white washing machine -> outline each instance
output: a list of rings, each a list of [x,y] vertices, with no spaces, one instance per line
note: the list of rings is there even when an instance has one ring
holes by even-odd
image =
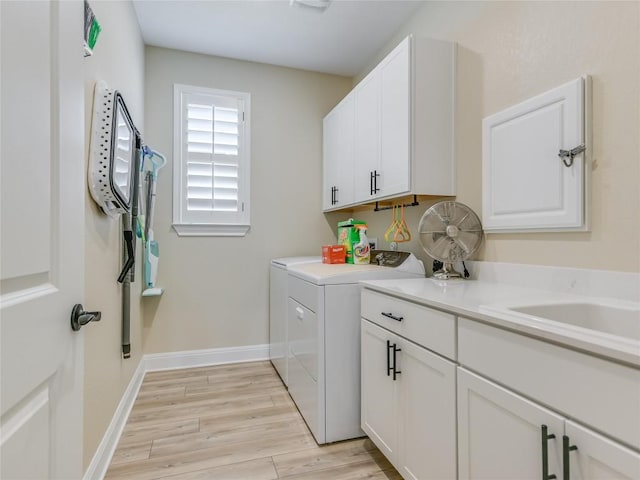
[[[270,310],[269,319],[270,323],[269,334],[269,358],[280,376],[285,385],[288,385],[287,374],[287,303],[288,299],[287,276],[287,271],[289,266],[297,264],[312,263],[319,263],[322,257],[314,256],[307,256],[305,257],[291,257],[275,259],[271,260],[270,275]]]
[[[397,267],[372,265],[328,264],[317,263],[292,265],[288,270],[288,385],[290,394],[318,443],[322,444],[360,437],[366,435],[360,428],[360,306],[361,280],[425,277],[423,262],[407,252],[386,252],[396,260]],[[398,255],[404,255],[404,261],[397,261]]]

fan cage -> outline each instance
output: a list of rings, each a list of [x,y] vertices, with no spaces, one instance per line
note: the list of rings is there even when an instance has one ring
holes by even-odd
[[[463,278],[462,274],[455,270],[454,263],[464,261],[474,254],[480,246],[483,232],[481,223],[475,212],[467,206],[459,202],[451,201],[443,201],[435,204],[424,213],[420,221],[418,230],[420,244],[427,255],[443,264],[442,268],[434,273],[435,278],[442,279]]]

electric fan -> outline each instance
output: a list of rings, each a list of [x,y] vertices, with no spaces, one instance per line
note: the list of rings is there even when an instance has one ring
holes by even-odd
[[[467,259],[477,250],[481,243],[483,232],[481,222],[475,213],[468,207],[461,203],[453,201],[443,201],[432,206],[423,214],[418,227],[419,240],[424,250],[430,257],[443,263],[443,267],[432,275],[438,280],[447,280],[454,278],[462,278],[461,274],[454,269],[453,264]]]

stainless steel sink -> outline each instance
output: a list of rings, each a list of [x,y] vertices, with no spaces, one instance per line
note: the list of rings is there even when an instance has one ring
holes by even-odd
[[[509,306],[507,310],[592,330],[640,341],[640,310],[633,308],[623,308],[593,303],[558,303],[556,304],[542,304],[523,306]]]

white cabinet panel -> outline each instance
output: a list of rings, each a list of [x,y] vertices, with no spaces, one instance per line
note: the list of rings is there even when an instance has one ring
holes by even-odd
[[[453,123],[455,80],[455,43],[410,36],[406,38],[375,67],[336,108],[325,117],[324,130],[324,162],[323,207],[324,211],[412,194],[448,196],[455,195],[455,167],[453,149]],[[338,177],[344,181],[350,178],[353,183],[353,190],[345,190],[349,195],[340,193],[345,187],[339,187],[336,201],[333,187],[338,184]],[[338,117],[351,118],[338,111],[354,109],[353,124],[340,126]],[[351,130],[352,142],[345,139]]]
[[[547,433],[556,437],[547,440],[548,454],[547,474],[555,474],[557,479],[561,479],[561,445],[563,429],[563,418],[533,403],[479,377],[459,367],[458,372],[458,448],[459,480],[468,479],[540,480],[543,472],[543,459],[541,442],[543,424],[548,427]]]
[[[381,98],[380,109],[380,159],[378,169],[379,176],[377,185],[380,190],[376,196],[383,197],[405,193],[410,190],[410,98],[410,46],[409,39],[405,39],[380,65]]]
[[[398,420],[395,415],[398,392],[398,382],[393,380],[389,373],[390,352],[389,345],[397,342],[400,338],[365,320],[362,320],[361,341],[362,364],[361,369],[362,394],[361,423],[362,428],[387,458],[393,462],[396,455],[398,440]]]
[[[565,424],[565,432],[569,440],[569,444],[577,446],[576,450],[570,452],[568,456],[570,480],[635,480],[640,479],[640,454],[567,420]]]
[[[354,179],[355,183],[354,194],[356,202],[366,201],[374,198],[376,194],[374,187],[375,178],[371,176],[379,173],[380,147],[380,113],[381,91],[381,78],[378,71],[374,70],[360,83],[355,91],[355,166]]]
[[[588,151],[576,155],[571,166],[566,166],[559,156],[560,150],[570,150],[586,143],[588,138],[585,126],[588,91],[588,79],[580,78],[560,87],[525,101],[483,119],[483,224],[487,231],[539,230],[586,230],[586,190],[588,171]]]
[[[353,203],[354,199],[354,163],[355,95],[350,94],[325,117],[323,124],[323,209],[328,210],[340,208]]]
[[[403,341],[399,344],[402,350],[398,355],[397,369],[402,372],[399,377],[401,393],[398,406],[400,419],[399,472],[405,480],[425,480],[452,479],[456,478],[456,377],[456,365],[408,341]]]
[[[456,400],[455,364],[446,360],[411,342],[362,318],[362,428],[406,480],[453,479],[456,474]]]

